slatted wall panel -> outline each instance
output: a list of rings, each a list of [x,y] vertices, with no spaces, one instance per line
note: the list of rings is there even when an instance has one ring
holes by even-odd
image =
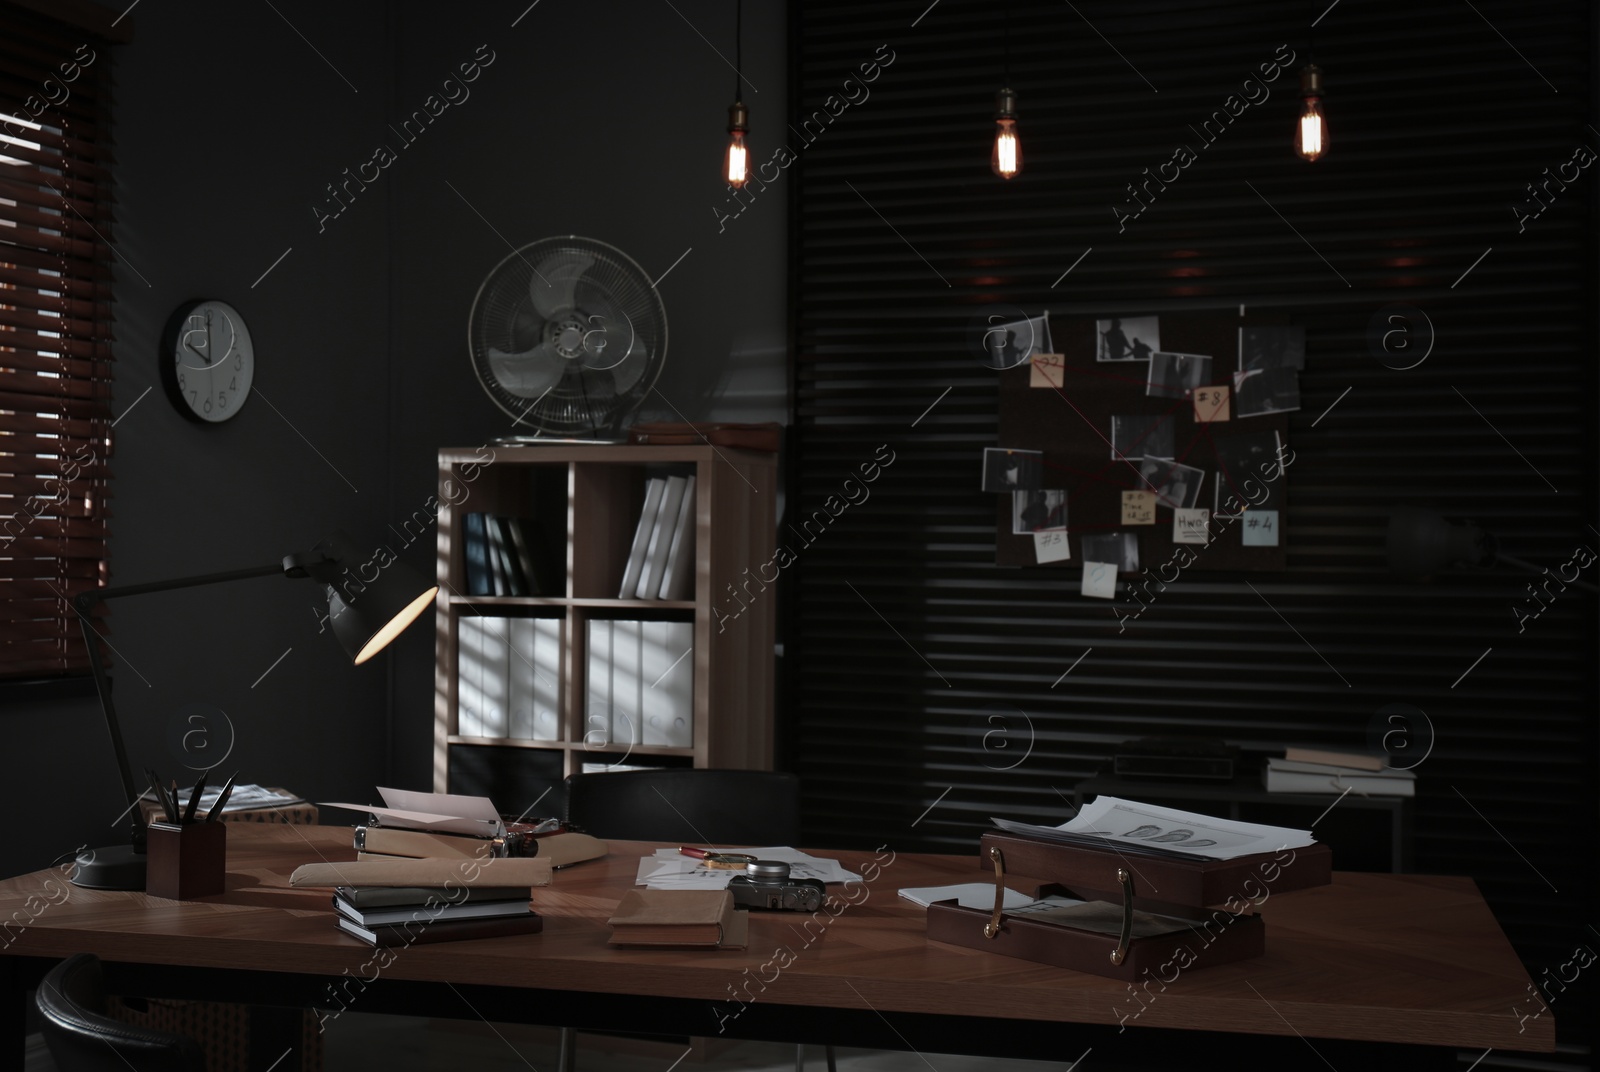
[[[991,814],[1060,822],[1062,798],[1126,737],[1207,732],[1251,747],[1296,742],[1360,747],[1378,709],[1402,701],[1427,713],[1437,740],[1419,771],[1418,869],[1475,875],[1534,972],[1565,959],[1592,919],[1596,763],[1595,596],[1571,588],[1520,633],[1511,608],[1528,594],[1512,571],[1401,580],[1386,571],[1383,534],[1391,507],[1422,504],[1492,529],[1505,550],[1555,572],[1581,543],[1595,549],[1594,169],[1584,172],[1518,232],[1525,187],[1600,139],[1589,127],[1591,12],[1582,2],[1341,1],[1316,26],[1316,61],[1326,70],[1331,151],[1312,166],[1290,150],[1309,23],[1327,4],[1015,0],[1010,6],[1010,79],[1020,94],[1024,174],[1007,185],[988,171],[994,95],[1005,58],[1005,4],[958,0],[861,3],[812,0],[792,5],[792,129],[756,131],[758,160],[785,137],[791,147],[795,442],[789,519],[812,516],[884,444],[896,459],[821,532],[790,533],[797,560],[787,574],[786,762],[804,776],[809,841],[967,852]],[[1080,597],[1074,570],[994,566],[994,499],[979,492],[979,448],[997,442],[997,379],[967,347],[967,324],[997,302],[1066,317],[1247,307],[1287,311],[1308,333],[1302,410],[1291,417],[1287,572],[1184,575],[1123,631],[1110,604]],[[1424,310],[1438,341],[1421,367],[1395,372],[1368,352],[1368,318],[1391,301]],[[1285,44],[1297,56],[1269,90],[1203,150],[1194,130]],[[1119,234],[1116,207],[1182,143],[1198,156]],[[857,70],[887,43],[895,59],[835,120],[800,127]],[[1028,720],[989,721],[990,704],[1013,704]]]

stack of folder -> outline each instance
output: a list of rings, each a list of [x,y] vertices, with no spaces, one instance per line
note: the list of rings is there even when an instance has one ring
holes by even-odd
[[[412,944],[536,933],[542,929],[542,920],[530,907],[532,887],[435,886],[431,887],[337,886],[333,899],[338,929],[376,947],[406,946]]]

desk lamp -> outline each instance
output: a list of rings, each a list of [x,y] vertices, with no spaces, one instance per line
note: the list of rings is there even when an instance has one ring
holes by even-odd
[[[1532,574],[1542,574],[1544,570],[1530,562],[1502,553],[1497,538],[1491,533],[1467,522],[1453,523],[1434,511],[1411,507],[1400,507],[1392,512],[1387,533],[1387,558],[1392,571],[1413,576],[1427,576],[1452,566],[1493,567],[1502,563]],[[1592,592],[1600,592],[1600,588],[1587,582],[1563,579],[1560,583]]]
[[[103,600],[278,574],[292,578],[307,578],[325,585],[328,602],[328,619],[335,637],[358,666],[382,650],[423,612],[434,598],[438,587],[382,549],[364,559],[342,532],[336,532],[308,552],[287,555],[277,564],[128,586],[89,589],[76,595],[73,601],[88,652],[92,672],[133,819],[131,844],[83,850],[77,857],[73,883],[88,888],[130,890],[145,889],[145,824],[137,803],[142,792],[135,787],[112,698],[111,685],[88,612]]]

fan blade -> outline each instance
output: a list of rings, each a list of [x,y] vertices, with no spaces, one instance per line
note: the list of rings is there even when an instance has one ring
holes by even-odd
[[[488,360],[495,379],[507,391],[520,397],[537,398],[559,383],[568,363],[548,341],[530,351],[519,353],[509,353],[493,347],[488,348]]]
[[[627,354],[619,360],[615,354],[607,358],[618,363],[611,366],[609,370],[613,375],[616,391],[620,395],[629,393],[643,378],[650,363],[648,353],[637,339],[630,339],[631,348]]]
[[[571,251],[563,251],[547,258],[539,265],[529,282],[529,293],[535,307],[545,319],[553,319],[561,313],[574,307],[577,283],[594,264],[594,257]]]

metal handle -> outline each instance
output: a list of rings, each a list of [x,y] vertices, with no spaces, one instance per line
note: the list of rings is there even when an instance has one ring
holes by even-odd
[[[991,918],[984,928],[984,936],[993,940],[1000,931],[1005,889],[1004,882],[1004,863],[1002,851],[998,846],[990,846],[989,855],[993,863],[995,875],[995,901]]]
[[[1133,913],[1133,886],[1130,871],[1126,868],[1118,868],[1117,879],[1122,888],[1123,896],[1123,915],[1118,945],[1109,956],[1113,965],[1120,966],[1125,959],[1131,936]]]

